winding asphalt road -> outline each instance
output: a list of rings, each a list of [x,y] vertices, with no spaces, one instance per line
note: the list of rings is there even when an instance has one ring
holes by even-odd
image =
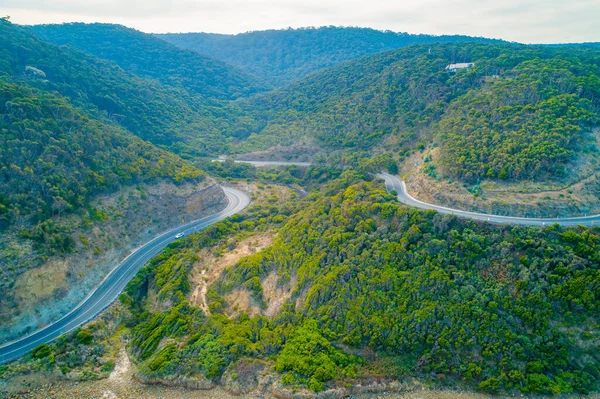
[[[509,224],[539,226],[547,226],[557,224],[565,226],[582,225],[587,226],[600,225],[600,215],[594,215],[579,217],[555,218],[531,218],[504,216],[465,211],[427,203],[419,200],[411,196],[408,192],[404,181],[402,181],[396,176],[386,173],[380,173],[375,176],[384,180],[388,191],[396,190],[398,196],[398,200],[404,204],[426,210],[434,210],[444,214],[452,214],[460,217],[500,224]],[[298,166],[310,166],[308,162],[251,161],[235,161],[239,163],[247,163],[258,167],[265,166],[297,165]]]
[[[38,345],[49,342],[94,318],[115,300],[141,267],[170,243],[175,240],[175,236],[182,232],[186,234],[197,232],[242,210],[250,203],[249,197],[241,191],[224,187],[223,189],[230,203],[223,211],[172,230],[157,237],[136,250],[117,266],[93,292],[73,310],[59,320],[29,335],[0,347],[0,364],[22,357]],[[493,215],[459,210],[423,202],[411,196],[407,191],[405,183],[393,175],[385,173],[375,175],[384,180],[387,190],[397,192],[399,201],[407,205],[427,210],[434,210],[444,214],[451,214],[461,217],[493,223],[539,226],[558,224],[567,226],[574,225],[590,225],[600,224],[600,215],[565,218],[528,218]],[[235,161],[241,163],[247,163],[258,167],[265,166],[282,166],[286,165],[311,166],[309,162],[249,161]]]
[[[252,161],[238,160],[234,160],[235,163],[249,164],[256,167],[279,166],[310,166],[313,164],[309,162],[299,162],[277,161]],[[224,162],[226,159],[213,159],[212,162]]]
[[[593,215],[582,217],[556,218],[528,218],[504,216],[465,211],[454,209],[432,204],[426,203],[411,196],[407,191],[404,181],[399,180],[396,176],[386,173],[376,175],[384,180],[388,191],[394,190],[397,192],[399,201],[407,205],[427,210],[435,210],[443,214],[452,214],[461,217],[501,224],[512,224],[538,226],[548,226],[556,223],[563,226],[584,225],[590,226],[600,224],[600,215]]]
[[[309,162],[298,162],[276,161],[251,161],[235,160],[236,163],[245,163],[250,164],[256,167],[277,166],[310,166],[313,165]]]
[[[140,268],[169,244],[176,240],[175,236],[180,233],[189,234],[197,232],[230,216],[239,212],[249,205],[250,199],[247,194],[232,188],[222,187],[229,202],[224,210],[196,221],[186,224],[162,234],[137,249],[111,271],[95,290],[74,309],[59,320],[31,334],[12,342],[0,346],[0,364],[22,357],[37,346],[43,343],[47,343],[87,322],[95,317],[116,300],[129,281],[133,278]]]

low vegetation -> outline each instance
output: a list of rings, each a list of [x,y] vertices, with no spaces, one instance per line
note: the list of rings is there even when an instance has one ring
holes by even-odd
[[[117,314],[117,309],[113,308],[106,312],[98,322],[94,322],[83,328],[78,328],[71,332],[60,337],[50,344],[41,344],[35,348],[20,362],[0,367],[0,379],[7,380],[16,375],[35,373],[43,373],[49,375],[61,376],[81,380],[90,380],[107,377],[114,368],[120,346],[119,341],[125,330],[119,326],[121,316]]]

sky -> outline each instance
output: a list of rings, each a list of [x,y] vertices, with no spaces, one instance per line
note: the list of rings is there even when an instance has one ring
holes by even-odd
[[[258,30],[334,25],[339,26],[356,26],[410,33],[445,34],[462,34],[502,39],[524,43],[600,42],[600,0],[0,0],[0,16],[10,16],[12,22],[20,24],[75,22],[106,22],[122,24],[146,32],[162,33],[169,32],[194,32],[237,33]]]

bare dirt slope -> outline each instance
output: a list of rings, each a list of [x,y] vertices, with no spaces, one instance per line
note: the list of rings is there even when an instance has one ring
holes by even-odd
[[[250,237],[233,244],[221,257],[217,257],[214,252],[208,249],[201,250],[198,254],[200,261],[195,264],[191,276],[192,288],[190,296],[190,302],[196,304],[201,307],[206,314],[210,314],[206,299],[207,288],[215,281],[226,268],[232,266],[244,257],[257,253],[272,244],[274,233],[265,233]]]
[[[281,146],[274,147],[266,150],[235,155],[235,159],[250,161],[285,161],[308,162],[316,155],[324,151],[318,146],[306,144],[307,145],[298,145],[285,147]]]
[[[226,269],[233,266],[245,257],[255,254],[272,245],[277,233],[273,231],[267,231],[253,234],[243,237],[232,237],[228,243],[222,248],[205,248],[197,253],[199,260],[195,265],[190,277],[192,288],[189,298],[190,302],[199,306],[206,314],[210,313],[206,296],[208,288],[216,281]],[[242,312],[252,316],[260,314],[272,317],[279,313],[286,299],[289,298],[295,285],[295,281],[290,282],[291,288],[278,286],[279,276],[273,274],[262,283],[263,291],[267,307],[262,310],[246,289],[236,290],[225,297],[228,307],[228,315],[234,316]],[[294,190],[286,186],[254,184],[247,187],[253,194],[253,206],[259,207],[285,203],[298,196]]]
[[[31,377],[21,379],[22,384],[18,390],[15,384],[5,397],[12,399],[72,399],[76,398],[103,399],[220,399],[248,398],[277,399],[288,398],[279,392],[275,395],[271,393],[251,392],[241,395],[234,395],[219,387],[208,390],[194,390],[177,387],[170,387],[158,385],[147,385],[139,383],[129,371],[119,382],[111,378],[103,380],[82,382],[56,381]],[[384,392],[369,394],[360,394],[349,396],[339,396],[340,398],[347,397],[359,399],[488,399],[492,396],[479,393],[460,391],[422,389],[410,392]],[[568,395],[562,397],[566,399],[600,399],[598,393],[586,396]],[[522,398],[526,396],[520,394],[513,396],[493,395],[494,399],[511,398]],[[0,390],[0,398],[4,397]]]

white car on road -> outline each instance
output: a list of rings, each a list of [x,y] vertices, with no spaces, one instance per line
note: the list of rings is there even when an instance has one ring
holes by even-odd
[[[176,239],[180,239],[180,238],[184,237],[185,234],[182,232],[178,233],[175,237]]]

